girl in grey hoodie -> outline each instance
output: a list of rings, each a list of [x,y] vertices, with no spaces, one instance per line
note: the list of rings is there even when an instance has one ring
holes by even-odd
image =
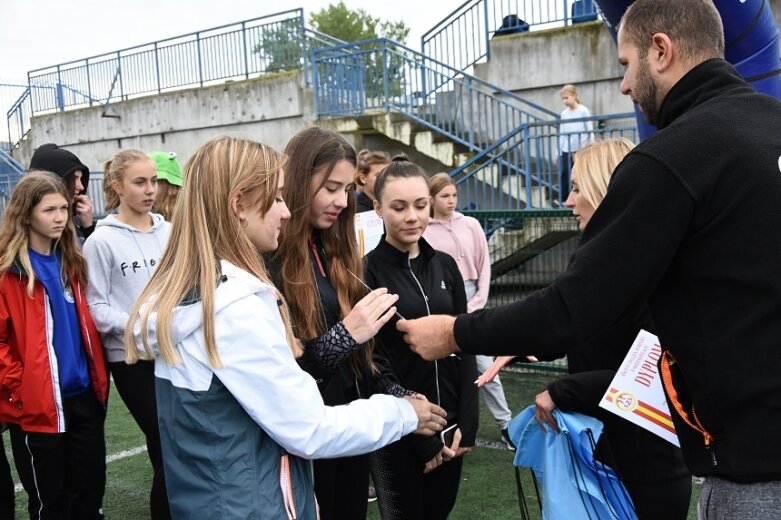
[[[83,252],[87,260],[89,283],[87,290],[87,300],[105,349],[108,367],[120,396],[146,437],[148,452],[154,473],[150,501],[151,516],[153,520],[170,518],[167,496],[165,486],[156,407],[153,361],[141,361],[133,365],[126,364],[123,338],[130,311],[161,258],[169,237],[170,225],[162,216],[151,212],[157,190],[157,175],[155,163],[143,152],[131,149],[121,151],[104,165],[104,189],[108,216],[98,223],[94,232],[84,244]]]

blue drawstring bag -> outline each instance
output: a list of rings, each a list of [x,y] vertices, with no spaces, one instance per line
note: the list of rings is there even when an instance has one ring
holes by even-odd
[[[637,520],[630,496],[615,471],[594,458],[594,449],[603,429],[603,424],[598,419],[582,414],[554,410],[553,415],[561,433],[556,433],[548,426],[544,432],[534,418],[535,406],[531,405],[512,420],[508,428],[509,434],[516,446],[515,465],[531,468],[540,484],[542,492],[542,520],[598,519]]]

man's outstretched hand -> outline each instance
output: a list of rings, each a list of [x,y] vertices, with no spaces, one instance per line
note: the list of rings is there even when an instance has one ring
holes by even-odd
[[[403,339],[409,344],[411,349],[423,358],[430,361],[444,358],[459,351],[454,336],[455,317],[446,315],[433,315],[410,320],[399,320],[396,325],[397,329],[404,334]]]

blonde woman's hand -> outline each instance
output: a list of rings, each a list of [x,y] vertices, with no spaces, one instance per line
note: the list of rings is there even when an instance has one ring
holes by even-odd
[[[431,436],[442,430],[447,423],[446,418],[446,411],[436,404],[429,402],[425,396],[421,394],[403,397],[413,406],[418,417],[418,427],[413,433],[427,436]]]
[[[364,343],[376,335],[381,328],[389,321],[396,311],[394,304],[398,299],[398,294],[389,294],[387,288],[379,288],[370,292],[357,303],[346,317],[341,321],[353,339],[359,344]]]
[[[555,433],[559,433],[559,427],[552,413],[556,408],[556,404],[552,399],[548,390],[545,391],[537,395],[535,399],[535,419],[538,423],[543,431],[546,432],[545,424],[547,423],[552,428]]]
[[[498,356],[490,367],[476,379],[475,383],[478,388],[482,388],[486,384],[494,380],[501,370],[504,367],[510,363],[515,359],[515,356]]]

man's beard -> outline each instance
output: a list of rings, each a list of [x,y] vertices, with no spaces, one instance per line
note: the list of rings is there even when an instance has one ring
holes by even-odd
[[[647,63],[639,69],[635,91],[636,95],[636,100],[643,114],[644,119],[650,124],[656,126],[658,122],[659,110],[659,104],[658,100],[659,88],[651,75]]]

